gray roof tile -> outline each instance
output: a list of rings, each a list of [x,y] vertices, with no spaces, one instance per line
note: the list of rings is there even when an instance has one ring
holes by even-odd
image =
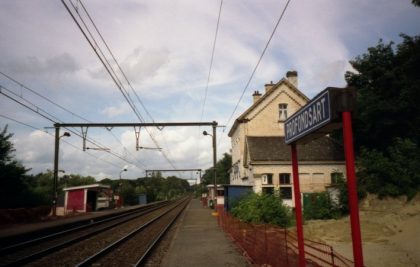
[[[247,144],[251,162],[252,161],[291,161],[291,151],[290,146],[286,145],[284,141],[284,137],[274,136],[270,137],[252,136],[247,136]],[[298,161],[344,161],[344,153],[342,145],[333,140],[329,137],[325,136],[304,145],[297,145]]]

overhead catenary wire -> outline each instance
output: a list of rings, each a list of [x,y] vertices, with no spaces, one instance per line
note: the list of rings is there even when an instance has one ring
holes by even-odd
[[[233,117],[239,105],[253,78],[259,65],[261,62],[264,55],[281,21],[282,20],[291,0],[288,0],[285,5],[280,15],[270,36],[252,72],[237,102],[233,111],[225,124],[226,127],[224,128],[222,132],[224,133]],[[221,135],[217,143],[217,148],[219,147],[222,140],[225,136],[226,135]]]
[[[141,122],[145,121],[136,107],[133,102],[129,94],[116,74],[114,70],[110,64],[108,60],[104,55],[101,48],[97,43],[94,37],[85,23],[83,19],[78,11],[78,7],[77,7],[70,1],[71,4],[85,28],[88,33],[87,35],[82,26],[79,22],[64,0],[61,1],[72,18],[95,53],[118,88],[123,95],[130,107]],[[160,152],[166,160],[172,167],[176,169],[177,168],[162,149]],[[156,147],[160,147],[156,139],[152,133],[146,128],[146,130]],[[90,35],[91,39],[89,38],[88,34]]]
[[[116,59],[113,53],[97,27],[95,23],[86,9],[82,1],[80,1],[80,3],[83,9],[84,10],[95,29],[104,44],[105,45],[113,60],[116,64],[121,73],[129,86],[136,97],[136,98],[144,110],[151,120],[153,122],[155,121],[154,120],[150,113],[142,101],[133,87],[131,83],[128,79],[125,73]]]
[[[12,77],[0,71],[0,74],[18,85],[22,88],[23,88],[40,97],[50,103],[69,113],[74,116],[87,122],[89,122],[88,120],[75,113],[64,107],[58,104],[52,100],[39,93],[25,85],[18,81]]]
[[[223,4],[223,0],[221,0],[220,3],[218,13],[218,17],[217,19],[215,33],[212,45],[212,50],[211,54],[209,67],[206,84],[204,92],[203,101],[200,118],[200,122],[203,120],[206,103],[207,100],[208,90],[210,82],[214,59],[216,48],[217,39],[218,35],[222,11]],[[197,159],[200,159],[199,154],[201,149],[196,149],[197,155]],[[198,136],[201,136],[201,127],[199,127],[198,130]]]
[[[202,121],[204,113],[207,97],[208,91],[212,70],[215,52],[218,34],[221,16],[221,13],[223,4],[223,0],[221,0],[220,3],[218,15],[218,19],[217,20],[215,34],[213,42],[212,49],[210,64],[208,73],[207,78],[206,86],[205,89],[203,102],[201,114],[200,119],[200,121]]]
[[[100,47],[97,43],[91,32],[78,12],[78,10],[70,0],[70,2],[73,7],[76,11],[88,34],[83,30],[82,26],[71,11],[67,5],[64,0],[62,2],[76,24],[95,53],[118,88],[123,95],[125,99],[140,121],[145,121],[141,115],[133,104],[128,93],[122,84],[109,62],[106,58]],[[87,36],[90,35],[91,39]]]
[[[268,40],[252,72],[237,102],[233,111],[227,121],[225,125],[228,126],[236,111],[241,101],[251,82],[255,74],[258,67],[261,62],[274,35],[279,25],[282,20],[291,0],[288,0],[285,5],[282,11]],[[223,133],[225,130],[224,128]]]
[[[41,108],[37,106],[28,100],[24,98],[19,96],[12,91],[3,86],[0,85],[0,94],[1,94],[20,105],[39,115],[53,123],[62,122],[60,119]],[[86,138],[87,141],[99,148],[103,148],[104,151],[118,158],[123,161],[136,167],[140,169],[145,169],[145,166],[139,168],[135,163],[130,161],[114,152],[109,150],[105,150],[107,148],[100,143],[89,138]],[[69,131],[75,135],[83,139],[83,135],[79,132],[69,128],[64,128]],[[4,91],[8,91],[11,95],[5,93]],[[16,99],[15,97],[19,98],[22,100]],[[21,101],[25,101],[26,104]],[[10,96],[12,95],[16,97]]]
[[[59,104],[47,97],[43,95],[31,88],[18,81],[14,78],[0,71],[1,76],[2,75],[14,83],[18,85],[22,88],[27,90],[32,93],[45,100],[51,104],[80,119],[86,122],[92,123],[90,122],[93,122],[79,115],[65,107]],[[113,136],[116,141],[120,143],[123,148],[129,153],[134,160],[136,160],[136,157],[128,150],[125,147],[122,143],[115,135],[111,130],[107,131]],[[147,167],[143,165],[144,169],[145,168]],[[55,117],[55,119],[57,119],[58,120],[59,119]],[[11,92],[10,90],[7,91]],[[23,99],[22,95],[21,98]]]
[[[41,129],[31,125],[25,123],[17,120],[13,118],[0,114],[0,117],[7,119],[14,122],[22,125],[33,129],[36,130],[44,132],[46,132]],[[88,152],[85,152],[85,153],[94,158],[98,160],[100,160],[115,167],[120,168],[122,167],[104,159],[97,157],[94,155]],[[83,151],[83,150],[71,143],[65,140],[62,140],[62,142],[66,143],[66,144],[71,146],[75,149],[78,150]],[[55,138],[56,137],[52,134],[47,132],[45,133],[51,136],[51,137]]]
[[[36,130],[40,130],[40,129],[25,123],[19,121],[10,117],[0,114],[0,117],[2,117],[9,120],[13,121],[17,123],[33,129]]]

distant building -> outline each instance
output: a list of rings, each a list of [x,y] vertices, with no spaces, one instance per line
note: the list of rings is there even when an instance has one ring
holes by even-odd
[[[232,152],[232,167],[230,171],[230,184],[235,185],[249,185],[253,187],[254,192],[273,192],[278,189],[284,201],[287,205],[294,207],[294,197],[290,147],[284,143],[284,121],[310,100],[297,88],[297,72],[289,71],[285,77],[275,84],[272,82],[265,85],[265,93],[261,94],[258,90],[253,93],[253,104],[236,119],[228,134],[231,138]],[[303,194],[326,191],[328,187],[335,183],[338,175],[345,174],[345,166],[343,146],[326,136],[301,146],[297,146],[299,166],[300,189]]]
[[[98,184],[90,184],[92,185],[87,185],[71,187],[64,188],[63,191],[65,192],[64,205],[64,213],[77,212],[88,212],[103,209],[109,208],[112,200],[112,192],[110,186],[106,185]]]
[[[219,184],[217,184],[216,202],[217,206],[219,206],[223,207],[224,203],[224,186]],[[207,185],[208,192],[207,199],[207,206],[211,206],[209,201],[213,201],[215,197],[214,198],[215,194],[214,185],[212,184],[208,184],[210,185]],[[213,202],[212,206],[214,204]]]

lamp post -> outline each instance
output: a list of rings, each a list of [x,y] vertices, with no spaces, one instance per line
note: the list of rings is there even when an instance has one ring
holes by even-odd
[[[118,203],[121,208],[122,205],[122,198],[121,193],[122,181],[121,174],[126,171],[127,171],[127,168],[124,168],[120,171],[119,176],[119,193],[118,198],[119,196],[118,201],[120,203]]]
[[[216,202],[217,200],[217,187],[216,168],[216,128],[217,124],[216,123],[212,125],[213,131],[213,135],[212,135],[206,132],[208,131],[203,131],[203,135],[207,135],[212,136],[213,155],[213,166],[214,184],[214,197],[213,195],[214,207],[215,211],[213,215],[217,216]]]
[[[53,182],[53,209],[52,214],[55,218],[56,214],[57,204],[58,194],[57,190],[58,180],[58,175],[59,169],[58,171],[59,151],[59,141],[61,137],[69,137],[71,136],[69,132],[65,132],[60,137],[60,129],[59,127],[55,127],[55,148],[54,161]]]

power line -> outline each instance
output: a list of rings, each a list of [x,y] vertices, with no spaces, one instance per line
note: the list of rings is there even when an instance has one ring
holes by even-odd
[[[118,88],[123,95],[125,99],[140,121],[144,121],[141,115],[133,104],[130,97],[128,93],[122,84],[109,62],[106,58],[89,29],[81,16],[78,12],[78,10],[70,0],[70,2],[73,7],[78,15],[86,30],[92,39],[92,40],[88,37],[86,33],[83,29],[79,22],[73,14],[65,2],[62,0],[63,4],[82,33],[95,53]],[[94,46],[93,41],[95,44]]]
[[[278,26],[282,19],[286,11],[291,0],[288,0],[284,7],[282,12],[279,18],[278,19],[276,24],[270,36],[256,65],[253,70],[251,75],[246,85],[243,90],[241,95],[235,107],[226,124],[224,125],[228,126],[236,111],[245,93],[249,86],[252,79],[269,45],[276,31]]]
[[[55,123],[58,121],[62,122],[61,120],[39,107],[34,104],[28,100],[24,98],[19,96],[12,91],[0,85],[0,94],[4,95],[5,96],[11,100],[24,107],[39,115],[53,123]],[[99,148],[101,148],[106,152],[126,162],[135,166],[137,165],[114,152],[105,149],[107,149],[107,148],[98,142],[89,138],[86,138],[87,141]],[[67,128],[66,129],[75,135],[84,138],[82,134],[80,132]],[[26,104],[11,96],[2,91],[4,91],[5,90],[11,94],[25,101],[28,104]],[[140,169],[144,169],[146,167],[142,168],[136,166]]]
[[[138,101],[141,105],[145,111],[146,113],[150,118],[153,123],[154,121],[154,119],[153,118],[142,101],[141,100],[128,79],[125,73],[116,59],[114,55],[109,47],[107,43],[104,39],[102,35],[98,29],[96,25],[92,19],[89,13],[86,9],[81,0],[80,3],[83,9],[84,10],[95,29],[96,31],[99,35],[102,41],[106,47],[112,58],[125,79],[127,83],[130,87],[135,95]]]
[[[61,105],[57,103],[45,96],[39,93],[20,82],[8,75],[0,71],[0,74],[20,86],[20,87],[25,89],[40,97],[48,102],[53,105],[63,110],[76,117],[77,117],[86,122],[91,122],[89,123],[93,122],[73,112]],[[126,149],[124,145],[121,142],[115,135],[111,130],[107,129],[109,133],[113,136],[116,141],[120,143],[123,148]],[[126,150],[131,156],[136,161],[136,157],[128,150]],[[13,93],[16,97],[18,95]],[[54,117],[54,118],[58,120],[58,118]],[[8,91],[12,93],[10,90],[8,90]],[[24,99],[23,97],[20,98]],[[53,115],[48,114],[51,116]],[[143,167],[145,167],[144,164]]]
[[[136,107],[127,91],[124,87],[121,81],[116,74],[114,70],[108,60],[104,55],[101,48],[100,48],[91,32],[78,11],[78,8],[70,1],[73,8],[86,29],[92,40],[90,40],[88,36],[80,24],[67,5],[64,0],[61,0],[66,9],[88,42],[114,82],[135,114],[141,122],[145,121]],[[147,131],[154,144],[158,147],[160,147],[156,139],[150,131],[146,127],[146,131]],[[172,162],[163,150],[160,151],[169,164],[174,168],[176,168]],[[94,46],[93,41],[95,44]]]
[[[12,81],[21,87],[29,91],[47,101],[52,104],[69,113],[74,116],[79,118],[87,122],[89,122],[88,120],[75,113],[60,105],[48,98],[44,96],[32,89],[21,83],[15,79],[8,75],[0,71],[0,74]]]
[[[2,117],[17,123],[30,128],[41,131],[46,132],[41,129],[28,124],[22,122],[7,116],[0,114],[0,117]],[[88,155],[104,162],[114,166],[118,168],[120,168],[121,167],[113,163],[100,158],[88,152],[86,152]],[[65,140],[63,140],[61,141],[69,145],[78,150],[83,151],[83,150],[69,142]],[[47,132],[45,133],[51,136],[51,137],[55,138],[56,137],[52,134]]]
[[[200,122],[203,118],[206,102],[208,89],[210,80],[213,63],[216,45],[220,21],[222,8],[223,4],[223,0],[221,0],[218,14],[218,18],[217,21],[215,34],[213,42],[212,51],[211,57],[210,64],[205,91],[202,109],[200,120]]]
[[[203,103],[200,117],[200,121],[204,120],[203,119],[206,103],[208,91],[212,70],[215,52],[216,45],[218,34],[221,16],[221,13],[223,4],[223,0],[221,0],[220,3],[218,14],[218,18],[217,20],[215,33],[212,46],[212,51],[211,56],[209,69],[207,79],[204,95],[203,99]],[[201,136],[201,127],[199,127],[198,132],[198,136]],[[199,159],[199,153],[200,149],[198,149],[197,152],[197,159]]]
[[[33,129],[36,130],[40,130],[40,129],[30,125],[16,120],[7,116],[0,114],[0,117],[2,117],[15,122],[17,123]]]

